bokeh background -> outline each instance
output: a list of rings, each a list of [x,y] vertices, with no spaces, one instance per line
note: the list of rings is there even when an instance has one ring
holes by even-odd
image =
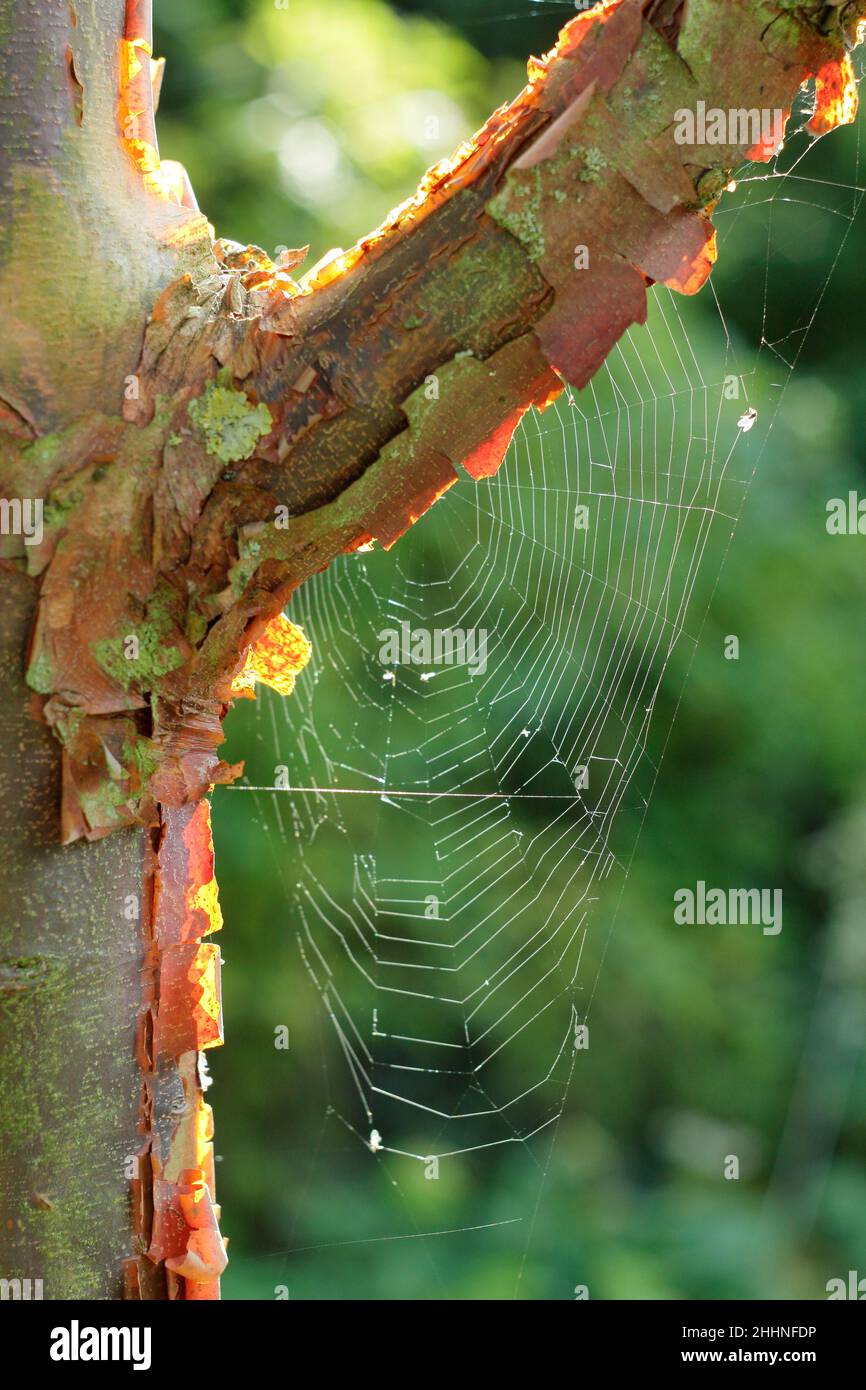
[[[696,650],[675,651],[656,714],[664,760],[614,925],[588,944],[592,1039],[558,1126],[527,1155],[522,1146],[496,1145],[451,1164],[431,1183],[419,1164],[368,1151],[351,1125],[353,1090],[337,1042],[299,955],[287,890],[297,849],[290,815],[279,827],[267,799],[219,790],[213,805],[224,928],[226,1047],[212,1056],[220,1196],[231,1245],[225,1297],[360,1299],[570,1299],[585,1284],[592,1298],[824,1298],[827,1279],[866,1269],[866,1070],[864,1064],[866,849],[864,538],[827,535],[826,501],[863,487],[865,315],[862,122],[806,154],[795,179],[744,181],[719,218],[723,255],[710,289],[681,309],[698,366],[731,345],[760,418],[737,458],[737,477],[753,478],[725,564],[712,560],[696,600],[705,621]],[[524,80],[526,55],[548,48],[573,6],[524,0],[288,0],[158,0],[156,46],[169,59],[158,120],[162,155],[182,160],[218,234],[265,247],[312,245],[311,259],[368,231]],[[709,931],[675,926],[670,908],[674,889],[702,878],[713,885],[777,885],[785,890],[785,930],[772,941],[749,928]],[[247,758],[250,781],[272,781],[274,764],[288,761],[278,697],[265,693],[230,714],[228,758]],[[315,683],[316,719],[337,730],[347,718],[345,683],[323,679]],[[450,544],[437,507],[404,563],[423,565],[425,543]],[[515,1090],[543,1066],[530,1042],[509,1052]],[[723,1180],[720,1155],[740,1154],[740,1181]],[[411,877],[419,851],[409,834],[397,848]],[[740,636],[740,661],[722,658],[725,635]],[[274,1049],[274,1027],[289,1027],[290,1049]]]

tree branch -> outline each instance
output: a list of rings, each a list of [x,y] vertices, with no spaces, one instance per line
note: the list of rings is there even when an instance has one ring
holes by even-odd
[[[7,328],[0,346],[0,564],[10,570],[0,635],[10,718],[0,770],[24,795],[6,798],[1,848],[12,887],[0,991],[10,1003],[2,1085],[27,1120],[9,1166],[10,1250],[61,1293],[117,1296],[122,1272],[129,1297],[215,1298],[226,1257],[215,1206],[210,1121],[199,1054],[221,1040],[217,900],[205,789],[234,775],[216,756],[227,704],[263,680],[286,693],[310,654],[305,638],[278,614],[296,587],[340,553],[378,542],[389,547],[459,476],[495,473],[521,415],[570,384],[580,390],[628,325],[644,321],[647,289],[658,280],[691,294],[705,281],[715,254],[710,212],[742,156],[768,158],[783,131],[677,134],[679,116],[705,108],[788,112],[804,78],[817,73],[816,134],[854,116],[855,94],[847,55],[866,1],[612,0],[571,22],[548,58],[530,63],[530,84],[376,233],[293,281],[298,252],[273,263],[260,250],[213,242],[182,171],[159,161],[153,115],[160,68],[150,56],[150,0],[104,0],[50,7],[0,0],[11,38],[0,52],[0,95],[8,233],[0,243],[0,283]],[[56,768],[44,729],[26,715],[17,655],[35,604],[27,668],[33,708],[62,744],[62,839],[97,838],[132,822],[149,828],[68,855],[51,844]],[[134,1242],[127,1207],[126,1170],[133,1172]],[[87,1068],[69,1038],[87,1043]]]
[[[856,98],[847,51],[866,12],[866,0],[832,6],[763,0],[608,0],[566,26],[553,52],[530,63],[528,87],[456,155],[428,173],[417,194],[372,235],[314,268],[298,286],[290,275],[296,255],[274,264],[259,250],[219,243],[164,292],[151,315],[138,372],[127,387],[122,417],[82,417],[64,440],[61,463],[20,442],[12,474],[38,480],[52,506],[45,538],[26,555],[30,572],[41,577],[41,599],[28,677],[64,747],[64,837],[98,836],[131,819],[151,820],[156,802],[179,807],[237,773],[217,759],[221,723],[246,654],[301,583],[341,553],[377,542],[389,547],[465,471],[475,479],[493,475],[524,412],[548,404],[566,383],[583,388],[626,328],[645,320],[647,289],[658,281],[689,295],[702,287],[716,257],[711,212],[733,169],[744,157],[769,159],[780,143],[795,96],[808,76],[819,75],[815,133],[854,117]],[[681,116],[700,109],[731,115],[728,129],[697,125],[682,142]],[[288,674],[298,667],[298,644],[289,631]],[[770,124],[756,134],[747,113],[769,113]]]

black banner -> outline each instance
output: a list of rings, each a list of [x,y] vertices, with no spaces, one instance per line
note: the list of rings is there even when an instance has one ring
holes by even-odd
[[[383,1321],[359,1310],[370,1305],[348,1302],[327,1314],[329,1326],[316,1327],[317,1312],[287,1301],[209,1303],[192,1308],[150,1303],[84,1304],[15,1300],[0,1305],[0,1321],[7,1357],[12,1346],[24,1370],[34,1369],[56,1380],[103,1370],[176,1377],[200,1372],[211,1381],[225,1355],[235,1378],[248,1360],[250,1373],[258,1376],[267,1371],[297,1374],[297,1356],[319,1356],[325,1347],[331,1367],[338,1366],[341,1349],[351,1373],[393,1380],[393,1352],[398,1351],[401,1379],[417,1373],[400,1351],[401,1336],[415,1337],[401,1317],[387,1316],[387,1341],[383,1344]],[[812,1302],[576,1302],[555,1318],[556,1329],[568,1335],[571,1355],[610,1371],[665,1372],[674,1368],[761,1366],[772,1370],[793,1365],[810,1367],[825,1379],[858,1364],[864,1324],[861,1312],[847,1299]],[[478,1369],[488,1372],[498,1360],[514,1355],[514,1335],[532,1334],[535,1315],[509,1305],[508,1324],[500,1343],[491,1339],[504,1309],[486,1302],[483,1309],[475,1308],[471,1326],[478,1334]],[[448,1341],[451,1322],[460,1339],[459,1361],[467,1368],[467,1329],[461,1312],[441,1313],[425,1312],[432,1335],[423,1351],[423,1370],[439,1365],[453,1374],[458,1344]],[[522,1340],[522,1356],[532,1347]]]

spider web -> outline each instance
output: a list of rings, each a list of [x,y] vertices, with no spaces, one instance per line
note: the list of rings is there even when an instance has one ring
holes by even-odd
[[[592,1044],[592,1011],[606,950],[695,648],[776,412],[862,201],[858,141],[851,135],[852,181],[823,180],[821,146],[799,129],[772,166],[748,169],[717,211],[721,262],[699,304],[655,288],[647,326],[627,332],[589,388],[525,419],[497,476],[479,484],[463,479],[391,550],[344,556],[294,596],[289,614],[314,641],[314,661],[289,700],[260,695],[248,780],[216,794],[249,795],[272,854],[284,901],[275,930],[291,934],[327,1031],[322,1050],[321,1124],[311,1115],[311,1134],[336,1129],[353,1136],[358,1164],[375,1157],[402,1191],[412,1165],[445,1164],[507,1144],[528,1165],[524,1204],[491,1224],[523,1223],[518,1244],[527,1249],[562,1110]],[[384,633],[405,624],[428,633],[457,629],[487,636],[486,666],[382,663]],[[793,237],[821,236],[824,260],[777,309],[776,278],[791,273],[778,253]],[[729,239],[763,268],[763,291],[742,302],[724,255]],[[754,429],[743,428],[748,410],[758,410]]]

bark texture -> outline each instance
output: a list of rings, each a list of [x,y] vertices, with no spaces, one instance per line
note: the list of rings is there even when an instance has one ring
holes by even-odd
[[[659,281],[691,294],[705,282],[716,254],[711,212],[740,158],[769,158],[782,136],[727,145],[675,142],[675,113],[697,106],[789,111],[804,80],[817,76],[816,134],[852,117],[857,101],[848,57],[866,2],[796,4],[782,0],[608,0],[570,22],[550,55],[530,62],[528,86],[374,234],[296,280],[298,257],[213,241],[181,170],[160,163],[154,131],[148,0],[89,0],[67,6],[0,0],[3,234],[0,238],[0,498],[44,506],[43,535],[28,537],[3,524],[3,696],[10,718],[2,742],[5,891],[0,926],[0,1095],[3,1134],[15,1132],[2,1197],[3,1272],[46,1279],[46,1296],[146,1297],[214,1298],[225,1254],[218,1229],[201,1053],[220,1040],[218,950],[207,938],[219,924],[204,793],[236,774],[216,754],[227,704],[262,678],[286,691],[310,654],[304,637],[278,616],[295,588],[340,553],[395,541],[459,476],[482,478],[496,471],[523,412],[589,380],[624,330],[645,318],[647,289]]]
[[[62,848],[57,833],[60,771],[57,747],[48,729],[30,716],[22,665],[36,597],[31,582],[22,575],[5,575],[0,613],[0,884],[0,1278],[42,1280],[45,1298],[108,1298],[121,1296],[123,1263],[130,1253],[129,1175],[131,1158],[142,1144],[138,1129],[141,1081],[135,1051],[144,949],[139,911],[126,911],[128,894],[140,902],[146,833],[132,827],[96,844]]]
[[[115,1299],[127,1291],[154,1298],[183,1291],[185,1281],[150,1261],[129,1265],[148,1239],[151,1167],[142,1038],[148,1003],[160,980],[151,909],[159,825],[134,824],[97,844],[60,845],[61,763],[59,747],[23,679],[40,587],[22,560],[29,548],[4,511],[0,553],[0,1264],[13,1295],[40,1279],[44,1298]],[[124,79],[136,40],[147,39],[148,9],[122,0],[95,0],[67,5],[0,0],[0,499],[43,499],[50,518],[50,497],[42,487],[43,465],[69,466],[68,440],[93,412],[118,412],[125,377],[137,367],[146,319],[157,297],[211,239],[205,219],[154,184],[145,147],[153,125],[149,83],[133,95]],[[174,1065],[172,1130],[188,1130],[201,1098],[197,1075],[185,1085]],[[92,602],[87,588],[70,590],[76,605]],[[31,449],[23,473],[12,474],[22,448]],[[111,546],[112,524],[92,542]]]
[[[46,497],[48,522],[42,544],[20,549],[41,590],[27,676],[64,748],[63,836],[95,838],[124,823],[153,821],[157,804],[181,807],[237,773],[218,759],[222,719],[246,653],[298,584],[342,553],[377,541],[388,547],[465,471],[477,479],[496,471],[522,413],[551,401],[566,383],[583,388],[626,328],[645,319],[647,289],[658,281],[690,295],[702,286],[716,257],[711,212],[734,164],[744,157],[769,159],[783,139],[784,118],[763,141],[732,133],[735,144],[676,142],[676,113],[698,106],[788,113],[805,78],[820,77],[815,130],[852,117],[857,100],[845,43],[866,3],[793,8],[780,0],[692,0],[684,7],[643,0],[610,0],[568,24],[551,54],[530,63],[530,85],[454,157],[429,172],[417,195],[351,252],[328,258],[297,285],[290,273],[292,254],[275,266],[262,251],[203,240],[195,218],[188,228],[187,267],[156,300],[134,372],[114,371],[114,411],[77,414],[61,444],[23,438],[5,452],[4,487]],[[159,177],[150,140],[127,141],[126,157],[152,201]],[[21,417],[37,416],[38,392],[14,402]]]

